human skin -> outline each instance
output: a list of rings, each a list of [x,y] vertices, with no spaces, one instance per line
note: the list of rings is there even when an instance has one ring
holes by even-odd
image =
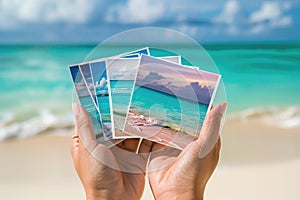
[[[186,147],[177,157],[166,155],[162,153],[154,156],[150,158],[149,169],[154,171],[149,172],[149,180],[155,199],[183,199],[187,200],[192,199],[203,199],[206,184],[217,166],[221,144],[219,134],[222,116],[226,108],[226,104],[220,104],[211,110],[207,116],[200,134],[199,138]],[[169,163],[160,169],[155,170],[162,162]],[[155,143],[152,150],[156,150],[162,147]]]
[[[90,200],[99,199],[127,199],[129,200],[140,199],[142,195],[145,183],[145,171],[141,171],[137,173],[122,172],[104,164],[94,157],[85,147],[81,139],[83,137],[88,137],[92,138],[88,145],[95,146],[92,148],[101,152],[112,161],[118,162],[109,148],[97,142],[95,138],[91,121],[88,114],[83,107],[77,104],[73,104],[73,109],[76,121],[74,135],[78,135],[80,137],[72,139],[71,153],[75,169],[83,185],[86,195],[86,199]],[[128,151],[135,151],[138,145],[139,139],[128,139],[119,144],[118,146]],[[151,147],[150,143],[145,140],[141,146],[140,152],[149,152]],[[144,161],[146,167],[147,158]]]
[[[149,163],[149,179],[153,194],[156,199],[164,199],[168,198],[175,199],[203,199],[203,196],[206,184],[214,170],[219,160],[220,143],[219,134],[221,119],[226,108],[226,104],[220,104],[211,110],[206,118],[199,138],[193,142],[180,153],[178,157],[169,157],[165,155],[153,153]],[[90,145],[95,146],[92,148],[98,150],[117,163],[118,160],[108,147],[97,143],[88,113],[79,104],[74,104],[73,109],[76,121],[74,135],[80,136],[72,140],[71,151],[74,167],[82,183],[86,193],[86,198],[90,200],[99,199],[140,199],[143,193],[145,182],[145,169],[139,172],[133,172],[133,173],[121,171],[110,167],[97,160],[85,147],[81,139],[87,136],[92,138]],[[157,152],[164,146],[148,141],[144,139],[140,147],[139,153],[149,153],[151,150]],[[128,139],[117,145],[118,147],[128,151],[135,151],[138,145],[138,139]],[[161,168],[154,170],[161,162],[168,160],[169,164]],[[144,157],[145,167],[147,163],[148,157]]]

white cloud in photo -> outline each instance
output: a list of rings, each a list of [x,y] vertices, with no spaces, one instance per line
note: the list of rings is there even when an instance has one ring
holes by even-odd
[[[254,25],[253,26],[250,30],[250,33],[257,34],[271,28],[283,28],[288,27],[292,24],[292,20],[293,21],[291,16],[286,14],[287,11],[291,9],[291,4],[288,2],[276,2],[266,1],[268,2],[263,2],[260,8],[252,13],[249,18],[249,23]]]
[[[78,94],[79,98],[80,97],[88,96],[89,94],[88,90],[87,89],[86,85],[83,79],[81,79],[80,82],[76,82],[75,84],[76,90]]]
[[[151,23],[156,21],[162,17],[165,13],[165,9],[164,5],[162,1],[140,0],[129,0],[124,4],[123,5],[119,4],[114,6],[109,9],[106,19],[107,22],[120,22],[124,24],[139,23]]]
[[[108,71],[110,79],[111,80],[134,80],[136,75],[139,58],[131,58],[129,59],[108,59],[107,62]]]
[[[103,78],[97,82],[96,81],[95,89],[98,91],[107,90],[108,89],[107,84],[107,79],[106,81],[105,77],[101,77]]]

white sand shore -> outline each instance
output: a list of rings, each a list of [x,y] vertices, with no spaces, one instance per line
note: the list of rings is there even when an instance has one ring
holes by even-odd
[[[299,188],[300,180],[300,128],[290,129],[280,129],[263,126],[256,122],[244,124],[226,124],[222,138],[222,150],[220,164],[207,185],[206,195],[206,199],[211,200],[241,200],[266,199],[279,200],[288,199],[292,200],[296,199],[300,199],[300,192]]]
[[[225,127],[222,137],[222,151],[220,165],[207,185],[206,196],[208,200],[214,200],[225,199],[236,200],[270,199],[274,200],[289,199],[300,199],[300,193],[299,189],[300,179],[300,129],[281,129],[266,127],[257,124],[235,124],[229,123]],[[46,134],[25,139],[7,141],[0,143],[0,199],[23,199],[27,200],[44,199],[70,199],[74,200],[84,199],[84,193],[79,180],[73,168],[71,158],[69,151],[71,141],[70,137]],[[146,187],[143,199],[153,199],[149,187]],[[73,133],[66,133],[70,135]]]

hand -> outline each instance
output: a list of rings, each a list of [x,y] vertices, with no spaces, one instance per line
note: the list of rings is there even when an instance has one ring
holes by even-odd
[[[139,141],[138,139],[129,139],[125,140],[116,147],[110,148],[97,142],[94,133],[90,118],[88,114],[83,107],[75,103],[73,106],[76,122],[74,134],[79,136],[72,140],[71,152],[74,166],[86,192],[86,198],[90,200],[95,199],[140,199],[144,190],[145,178],[145,169],[148,158],[134,153],[127,152],[124,157],[124,150],[120,150],[120,148],[130,151],[135,152],[137,148]],[[140,152],[146,153],[150,151],[151,146],[151,142],[144,140],[140,147]],[[122,165],[126,165],[127,169],[128,169],[128,162],[134,159],[134,165],[129,166],[130,170],[123,170],[121,171],[118,169],[125,169]],[[86,147],[90,147],[89,151]],[[105,165],[103,162],[105,157]]]
[[[199,138],[186,147],[181,153],[179,151],[171,153],[166,148],[162,149],[162,145],[154,144],[152,150],[157,152],[150,156],[149,170],[149,180],[155,199],[203,199],[204,192],[206,184],[216,167],[219,159],[219,153],[221,144],[219,136],[220,127],[222,116],[226,109],[226,103],[223,103],[212,109],[206,117]],[[168,163],[163,168],[157,169],[163,163]],[[169,155],[175,154],[174,158]]]

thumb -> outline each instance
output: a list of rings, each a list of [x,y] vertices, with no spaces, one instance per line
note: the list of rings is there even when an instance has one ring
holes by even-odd
[[[80,141],[84,143],[85,146],[89,146],[89,147],[93,146],[97,144],[96,138],[95,136],[93,127],[90,116],[89,115],[86,111],[81,105],[74,103],[73,102],[73,106],[72,106],[75,119],[76,126],[75,126],[77,134],[78,134]]]
[[[222,118],[227,106],[227,103],[221,103],[223,104],[219,104],[210,111],[206,117],[198,139],[197,139],[196,143],[198,143],[200,152],[200,158],[203,158],[210,152],[217,142],[219,137]]]

